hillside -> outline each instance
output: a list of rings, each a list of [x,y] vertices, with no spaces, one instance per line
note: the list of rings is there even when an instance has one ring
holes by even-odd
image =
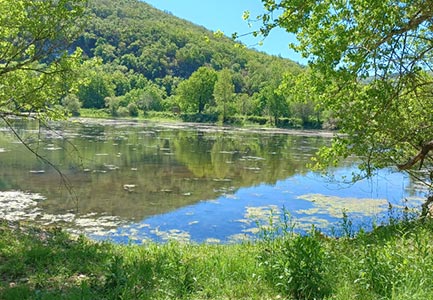
[[[168,76],[187,78],[201,66],[206,65],[212,66],[216,70],[226,67],[238,72],[247,70],[255,63],[259,65],[277,64],[288,69],[299,70],[300,66],[292,61],[271,56],[251,50],[244,49],[226,37],[217,35],[206,29],[184,20],[178,18],[168,13],[160,11],[143,2],[135,0],[90,0],[90,19],[85,33],[77,43],[89,57],[98,56],[102,58],[105,63],[112,63],[124,66],[133,71],[143,74],[146,78],[154,80]]]
[[[291,117],[284,99],[278,99],[274,92],[286,72],[297,74],[304,68],[293,61],[251,50],[218,32],[215,33],[165,12],[160,11],[145,3],[137,0],[90,0],[85,31],[73,44],[83,49],[85,57],[98,58],[103,63],[97,66],[88,67],[82,72],[86,81],[77,93],[68,97],[64,102],[66,106],[79,100],[84,108],[107,108],[112,115],[137,115],[142,111],[180,111],[184,113],[195,113],[221,115],[221,99],[215,99],[214,86],[222,70],[229,70],[225,85],[221,82],[222,90],[232,90],[233,94],[223,98],[225,117],[236,115],[272,117],[276,120],[281,117]],[[199,95],[195,92],[207,89]]]

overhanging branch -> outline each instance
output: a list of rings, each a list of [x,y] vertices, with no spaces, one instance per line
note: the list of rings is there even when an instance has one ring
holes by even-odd
[[[420,168],[421,168],[424,160],[428,153],[432,150],[433,150],[433,140],[432,140],[422,146],[422,147],[418,154],[411,159],[406,163],[401,165],[398,165],[399,170],[407,170],[414,166],[416,163],[421,162],[420,164]]]

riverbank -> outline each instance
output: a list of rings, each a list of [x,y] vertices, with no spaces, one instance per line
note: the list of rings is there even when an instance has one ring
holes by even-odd
[[[229,123],[222,124],[216,120],[210,120],[206,121],[199,117],[195,118],[186,118],[170,113],[151,112],[145,115],[141,114],[136,117],[125,116],[121,117],[115,117],[109,114],[106,110],[100,109],[80,109],[80,117],[73,117],[73,119],[84,120],[97,120],[106,124],[121,123],[136,124],[146,122],[154,124],[159,124],[169,126],[174,124],[178,126],[217,129],[221,130],[228,129],[261,133],[293,134],[297,135],[306,133],[308,135],[320,135],[326,137],[332,137],[336,132],[335,130],[323,129],[319,126],[305,126],[296,122],[287,122],[286,126],[275,126],[275,124],[269,124],[268,118],[264,117],[238,117],[238,121]]]
[[[415,221],[392,222],[389,226],[376,228],[372,233],[359,233],[354,239],[349,236],[338,239],[328,238],[315,232],[303,237],[293,234],[290,226],[281,228],[286,233],[276,239],[274,230],[263,231],[263,240],[253,243],[222,245],[167,243],[123,246],[109,243],[95,243],[83,237],[75,238],[56,227],[47,228],[33,227],[21,223],[2,221],[0,225],[0,299],[315,299],[429,299],[433,291],[433,243],[433,222],[429,220],[423,222]]]
[[[117,126],[142,126],[151,124],[160,126],[169,129],[195,129],[204,132],[225,132],[229,131],[234,132],[241,132],[264,134],[280,134],[298,136],[314,136],[318,137],[331,138],[335,136],[336,131],[319,129],[283,128],[261,126],[257,124],[253,124],[241,126],[224,125],[218,124],[206,123],[184,122],[180,120],[170,119],[153,119],[120,118],[106,117],[99,115],[94,115],[92,116],[86,116],[69,118],[73,122]]]

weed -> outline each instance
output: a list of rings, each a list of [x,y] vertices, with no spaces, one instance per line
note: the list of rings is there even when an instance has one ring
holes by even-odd
[[[350,238],[354,237],[355,232],[354,231],[353,227],[353,223],[349,217],[349,216],[346,210],[345,210],[341,213],[343,214],[342,217],[341,226],[343,233],[343,237]]]
[[[322,299],[329,294],[331,290],[329,282],[326,277],[328,256],[326,251],[322,246],[322,235],[313,227],[310,233],[304,236],[295,234],[294,229],[295,225],[289,213],[285,209],[277,222],[272,214],[269,219],[269,223],[265,226],[261,226],[261,252],[259,256],[259,264],[264,270],[267,281],[279,291],[296,299]]]
[[[107,273],[104,288],[105,292],[106,291],[110,298],[114,299],[118,299],[122,293],[128,281],[127,273],[126,273],[122,257],[116,255],[111,258],[107,265]]]

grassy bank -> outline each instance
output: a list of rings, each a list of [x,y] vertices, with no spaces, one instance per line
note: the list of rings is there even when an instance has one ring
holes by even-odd
[[[203,245],[168,243],[163,245],[151,244],[140,246],[121,246],[108,243],[95,243],[83,238],[73,238],[59,229],[42,229],[4,222],[0,223],[0,299],[316,299],[432,299],[433,289],[433,221],[423,222],[417,221],[403,222],[380,228],[371,233],[360,233],[354,238],[327,238],[316,232],[304,237],[296,236],[288,229],[283,237],[275,238],[269,231],[260,242],[234,245]]]
[[[145,113],[141,112],[136,116],[130,116],[129,114],[112,116],[108,109],[89,109],[81,108],[79,116],[84,118],[117,119],[115,118],[143,121],[180,122],[212,124],[222,124],[218,118],[218,114],[194,113],[188,113],[176,114],[169,112],[160,112],[150,111]],[[301,119],[293,118],[280,118],[277,125],[271,121],[269,117],[257,116],[244,116],[238,115],[226,118],[224,125],[233,126],[247,127],[251,126],[256,127],[266,127],[290,129],[321,129],[322,125],[314,121],[303,122]]]

